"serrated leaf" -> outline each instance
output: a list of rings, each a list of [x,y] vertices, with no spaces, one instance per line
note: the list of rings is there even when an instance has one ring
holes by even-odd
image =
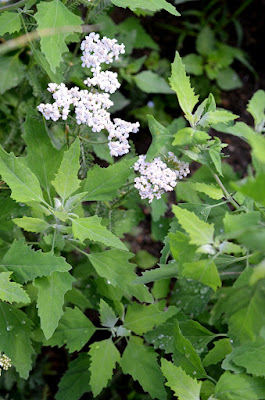
[[[37,178],[31,170],[23,164],[19,158],[15,157],[13,153],[6,153],[0,145],[0,173],[3,179],[8,185],[12,191],[11,196],[15,201],[25,203],[33,201],[40,202],[44,202],[44,200],[41,188],[39,182]]]
[[[38,24],[38,31],[41,38],[40,45],[41,43],[41,50],[47,59],[51,67],[53,73],[59,65],[62,59],[62,54],[68,50],[66,43],[67,39],[71,36],[73,32],[82,32],[81,26],[82,24],[82,19],[78,16],[74,14],[59,0],[54,0],[50,2],[42,2],[37,5],[37,12],[34,16]],[[47,30],[49,31],[49,35],[47,35]]]
[[[25,313],[9,304],[0,302],[0,329],[1,333],[0,338],[0,351],[5,353],[11,360],[11,362],[19,374],[21,378],[27,379],[32,366],[31,358],[34,353],[31,343],[30,337],[32,324],[32,321],[28,319]]]
[[[133,11],[137,10],[138,8],[150,11],[152,11],[156,12],[162,10],[160,9],[164,9],[170,13],[176,16],[180,15],[173,5],[172,5],[165,0],[111,0],[114,5],[125,8],[128,7]]]
[[[165,265],[160,265],[160,268],[153,269],[149,271],[144,272],[142,275],[137,277],[132,283],[135,284],[144,284],[161,280],[175,277],[178,275],[179,269],[177,263],[173,262]]]
[[[38,178],[42,187],[46,190],[49,195],[51,187],[51,182],[54,178],[55,173],[57,172],[61,162],[64,151],[62,150],[59,151],[54,148],[47,133],[43,122],[37,119],[37,114],[34,110],[30,109],[27,114],[25,122],[23,126],[24,130],[23,138],[27,145],[27,155],[25,159],[27,165]]]
[[[172,143],[173,146],[184,146],[188,145],[205,144],[209,138],[210,139],[212,138],[205,132],[200,130],[196,130],[192,128],[188,127],[187,127],[178,131],[174,136],[174,140]]]
[[[37,304],[38,314],[40,318],[40,325],[46,339],[49,339],[53,334],[58,325],[59,320],[63,314],[64,296],[67,291],[71,290],[73,281],[76,280],[67,272],[54,272],[49,276],[47,276],[35,279],[33,284],[38,290],[37,300]]]
[[[100,315],[101,324],[106,327],[113,328],[118,320],[112,308],[102,299],[100,299],[100,305],[99,309]]]
[[[190,244],[190,240],[188,236],[183,233],[179,231],[175,233],[170,232],[168,236],[169,237],[169,241],[170,249],[174,258],[177,262],[181,264],[185,262],[190,262],[197,258],[196,257],[195,253],[197,248],[196,247],[196,246]]]
[[[232,348],[231,344],[230,339],[220,339],[220,340],[213,342],[214,346],[204,358],[203,361],[203,365],[206,367],[210,365],[216,364],[223,360],[226,356],[228,354],[232,352]]]
[[[149,70],[145,71],[143,71],[139,73],[133,77],[136,84],[139,89],[146,93],[155,93],[174,94],[174,93],[164,78],[157,74]]]
[[[1,36],[7,33],[12,34],[12,33],[20,31],[21,27],[21,20],[20,13],[16,12],[10,12],[6,11],[0,15],[0,36]]]
[[[19,58],[19,54],[18,53],[12,56],[1,56],[0,63],[1,76],[0,85],[0,94],[2,94],[8,90],[19,85],[19,83],[23,80],[25,68],[25,65],[21,62]]]
[[[66,272],[71,269],[71,265],[67,263],[63,257],[57,257],[51,254],[42,252],[41,250],[35,251],[30,247],[25,244],[24,240],[17,241],[15,240],[8,251],[5,255],[0,265],[9,271],[13,271],[13,276],[16,281],[20,283],[25,283],[33,280],[38,277],[47,276],[56,271],[61,272]]]
[[[124,326],[138,335],[142,335],[144,333],[150,330],[155,326],[163,323],[177,313],[178,310],[174,307],[169,307],[167,311],[162,311],[160,303],[146,305],[134,303],[129,305],[127,311],[124,322]]]
[[[143,340],[137,337],[131,337],[129,343],[126,348],[122,356],[120,363],[122,370],[124,374],[130,374],[134,380],[138,381],[142,387],[144,391],[148,392],[153,399],[166,400],[167,396],[164,387],[164,379],[159,367],[157,360],[158,354],[150,347],[144,345]]]
[[[265,380],[261,378],[252,377],[245,374],[231,374],[230,372],[226,371],[220,378],[216,385],[214,394],[218,400],[255,400],[259,400],[265,398]]]
[[[98,164],[88,171],[87,176],[82,187],[82,191],[87,192],[85,200],[92,201],[108,201],[112,200],[117,197],[117,190],[121,188],[126,182],[128,178],[133,172],[131,168],[134,163],[136,162],[136,158],[129,160],[123,160],[105,168],[101,168]]]
[[[152,135],[152,143],[147,152],[146,157],[146,161],[150,161],[151,160],[155,157],[160,154],[164,155],[169,151],[169,147],[171,144],[173,137],[173,135],[161,124],[151,115],[147,115],[149,128]]]
[[[45,345],[56,346],[61,347],[65,344],[69,351],[69,352],[80,351],[84,345],[88,342],[96,330],[96,328],[91,322],[83,313],[78,307],[73,308],[66,307],[65,311],[59,322],[58,326],[53,335],[49,340],[45,342]]]
[[[257,175],[256,174],[255,178],[251,177],[249,177],[245,180],[242,182],[235,183],[231,183],[231,186],[240,192],[256,201],[257,202],[263,205],[265,205],[265,184],[264,186],[265,173],[261,173]]]
[[[30,303],[30,299],[28,295],[23,289],[22,285],[10,281],[10,276],[13,272],[0,272],[0,299],[7,302],[11,303],[15,302],[20,303]]]
[[[225,124],[238,118],[238,116],[226,110],[217,110],[213,111],[210,111],[204,114],[202,118],[200,119],[199,124],[200,126],[205,127],[220,123],[225,123]]]
[[[204,193],[214,200],[218,200],[222,199],[224,195],[222,189],[212,184],[208,184],[199,182],[192,183],[191,181],[191,187],[195,189],[197,191]]]
[[[124,250],[128,250],[126,246],[122,243],[120,239],[114,235],[105,227],[101,223],[102,218],[95,215],[94,216],[85,218],[81,218],[72,220],[73,233],[74,237],[79,239],[82,243],[86,239],[87,239],[105,244],[107,246],[114,247],[118,249]]]
[[[209,244],[213,243],[214,228],[214,224],[209,224],[205,222],[195,215],[194,213],[187,210],[179,207],[175,205],[173,205],[172,209],[178,220],[183,229],[188,233],[191,239],[189,243],[201,246],[199,245]]]
[[[188,279],[192,279],[197,280],[202,283],[210,287],[215,291],[222,285],[221,279],[220,279],[217,268],[213,260],[209,259],[204,259],[189,263],[185,263],[181,266],[180,271],[180,275]]]
[[[52,183],[57,192],[60,196],[63,203],[68,199],[70,195],[74,193],[79,187],[80,181],[77,176],[80,166],[79,162],[80,152],[80,143],[78,137],[73,143],[68,151],[64,153],[62,161],[57,174],[56,174],[55,178]]]
[[[161,361],[161,369],[163,374],[167,380],[166,386],[169,386],[174,393],[178,398],[180,400],[200,400],[200,395],[201,383],[187,375],[181,367],[177,367],[167,360],[162,358]]]
[[[89,368],[90,360],[88,355],[82,352],[77,358],[69,363],[68,369],[61,379],[58,386],[59,387],[58,391],[55,396],[55,400],[79,400],[84,393],[92,391],[89,384],[90,376]]]
[[[95,342],[91,345],[88,353],[91,358],[90,370],[91,374],[90,385],[94,396],[97,396],[101,392],[103,388],[107,386],[108,382],[112,377],[113,373],[116,363],[120,361],[120,354],[110,338],[99,342]]]
[[[178,52],[176,52],[175,58],[172,67],[172,74],[169,80],[172,89],[176,92],[180,106],[184,113],[187,120],[191,123],[192,121],[192,112],[194,108],[198,101],[198,95],[194,95],[194,90],[191,86],[189,76],[188,78],[185,71],[185,67]]]
[[[39,218],[27,217],[23,216],[25,217],[19,218],[14,218],[12,221],[21,228],[29,232],[33,232],[37,233],[42,232],[49,228],[51,226],[44,220]]]
[[[246,213],[234,214],[226,213],[223,219],[225,233],[226,238],[230,239],[233,238],[237,238],[242,235],[247,234],[250,227],[258,228],[259,223],[261,218],[260,212],[256,211],[250,211]]]
[[[255,128],[258,132],[262,131],[264,124],[265,114],[264,116],[265,106],[265,91],[263,90],[259,90],[254,93],[247,106],[247,109],[249,113],[253,116],[255,124]]]
[[[89,259],[94,267],[98,275],[106,279],[115,287],[119,288],[128,296],[132,296],[136,297],[140,301],[149,303],[153,301],[153,297],[149,292],[147,287],[143,286],[133,285],[132,283],[137,276],[134,272],[136,265],[129,262],[129,259],[135,255],[131,253],[126,253],[121,251],[115,250],[109,250],[99,253],[95,253],[88,255]]]

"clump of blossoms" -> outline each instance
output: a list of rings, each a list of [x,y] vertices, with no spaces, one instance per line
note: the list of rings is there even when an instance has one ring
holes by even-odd
[[[56,121],[60,119],[67,120],[69,114],[74,107],[76,121],[78,125],[83,124],[89,126],[93,132],[99,132],[104,129],[108,130],[109,136],[108,135],[110,154],[115,157],[123,155],[129,152],[130,146],[128,140],[130,132],[136,133],[139,129],[140,124],[127,122],[117,118],[112,121],[110,113],[107,111],[113,104],[109,97],[121,86],[119,85],[117,73],[101,70],[101,63],[109,64],[118,59],[120,54],[125,53],[125,49],[123,44],[119,45],[115,39],[110,39],[106,37],[100,38],[99,34],[92,32],[85,39],[81,44],[81,49],[84,53],[81,57],[83,67],[91,68],[92,78],[87,78],[83,83],[92,90],[81,90],[77,86],[69,89],[62,83],[59,85],[51,82],[48,86],[48,91],[52,93],[54,101],[52,104],[46,103],[41,103],[37,108],[43,115],[46,120],[51,120]]]
[[[7,370],[12,366],[11,362],[11,359],[4,354],[0,353],[0,375],[1,377],[2,368],[3,370]]]
[[[178,160],[176,156],[170,151],[166,157],[165,155],[165,162],[162,161],[160,157],[155,158],[152,162],[146,162],[146,155],[140,155],[138,161],[134,165],[134,170],[140,174],[140,176],[134,179],[134,187],[137,188],[142,199],[149,199],[150,204],[154,198],[160,199],[162,194],[169,191],[173,191],[177,183],[177,180],[180,180],[187,176],[190,172],[188,163]]]

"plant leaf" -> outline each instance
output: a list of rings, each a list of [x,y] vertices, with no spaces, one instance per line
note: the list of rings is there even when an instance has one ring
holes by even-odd
[[[106,327],[113,328],[118,320],[120,318],[117,318],[112,308],[102,299],[100,299],[100,308],[99,308],[101,324]]]
[[[11,271],[9,272],[0,272],[0,299],[7,302],[11,303],[15,302],[20,303],[30,303],[30,299],[28,295],[23,289],[23,288],[20,284],[13,282],[10,281],[10,276],[12,273]]]
[[[222,284],[218,272],[217,268],[213,260],[209,259],[204,259],[189,263],[185,263],[181,266],[180,271],[180,275],[188,279],[193,279],[205,284],[206,285],[211,287],[215,292]]]
[[[169,150],[173,137],[173,135],[161,124],[151,115],[147,115],[149,128],[152,135],[152,143],[147,152],[146,157],[146,162],[150,161],[159,154],[165,155]]]
[[[1,76],[0,85],[0,94],[2,94],[8,90],[19,85],[19,83],[23,80],[25,68],[25,65],[21,62],[19,58],[19,54],[18,53],[12,56],[1,56],[0,63]]]
[[[232,352],[232,348],[230,340],[225,338],[214,342],[214,346],[206,355],[204,359],[203,360],[203,364],[206,368],[210,365],[214,365],[218,363],[223,360],[226,356],[228,354]]]
[[[6,11],[0,15],[0,36],[1,36],[7,33],[11,34],[15,32],[19,32],[21,28],[21,24],[20,13],[16,12],[10,12]]]
[[[139,89],[146,93],[154,93],[175,94],[172,90],[169,85],[163,77],[149,70],[145,70],[147,71],[142,71],[133,77],[136,84]]]
[[[21,218],[14,218],[12,221],[21,228],[29,232],[33,232],[37,233],[42,232],[49,228],[50,226],[45,220],[38,218],[36,218],[28,217],[25,216]]]
[[[254,93],[247,106],[247,109],[249,113],[253,116],[255,124],[255,128],[258,132],[262,130],[264,124],[265,114],[264,116],[265,106],[265,91],[263,90],[259,90]]]
[[[111,0],[114,5],[125,8],[128,7],[133,11],[134,11],[139,8],[142,9],[156,12],[162,10],[160,9],[164,9],[170,13],[176,16],[179,16],[180,14],[175,8],[174,6],[169,3],[165,0]]]

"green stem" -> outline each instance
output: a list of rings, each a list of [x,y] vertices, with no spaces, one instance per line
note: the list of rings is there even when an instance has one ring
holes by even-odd
[[[240,206],[238,204],[232,197],[226,189],[220,179],[217,174],[213,174],[216,181],[222,190],[226,198],[235,208],[235,209],[239,209]]]
[[[20,8],[25,5],[26,1],[27,0],[22,0],[18,2],[17,3],[4,6],[0,8],[0,13],[5,12],[3,11],[8,11],[15,10],[19,8]]]
[[[105,144],[109,143],[108,141],[100,142],[91,141],[81,136],[79,136],[79,139],[84,141],[90,144]]]
[[[67,242],[68,244],[76,250],[87,257],[89,255],[87,253],[80,249],[79,248],[68,241]]]
[[[217,384],[217,381],[213,378],[211,376],[207,375],[207,379],[211,381],[215,384]]]

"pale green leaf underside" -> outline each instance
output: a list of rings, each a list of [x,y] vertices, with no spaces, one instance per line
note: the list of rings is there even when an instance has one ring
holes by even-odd
[[[25,231],[38,233],[41,232],[45,231],[50,226],[45,220],[38,218],[36,218],[28,217],[25,216],[21,218],[14,218],[12,221],[21,228],[25,230]]]

